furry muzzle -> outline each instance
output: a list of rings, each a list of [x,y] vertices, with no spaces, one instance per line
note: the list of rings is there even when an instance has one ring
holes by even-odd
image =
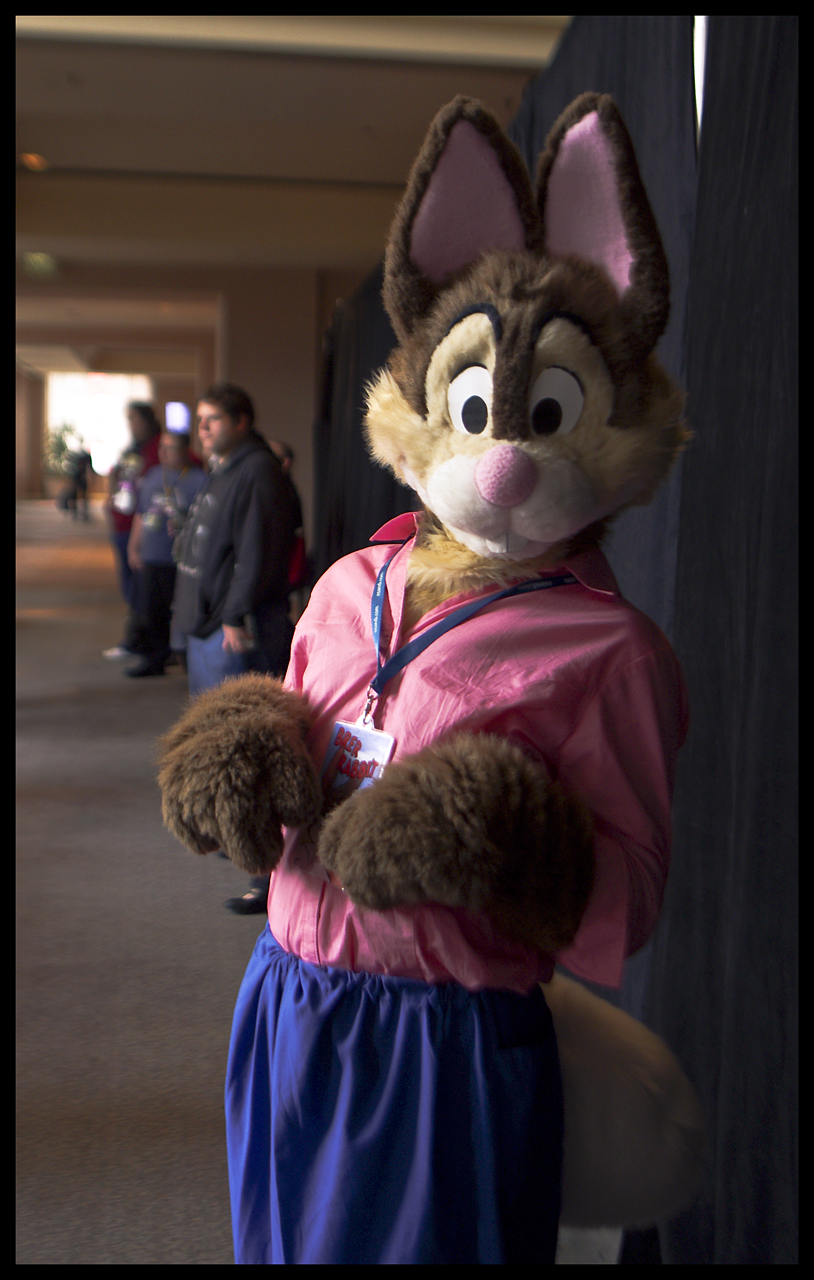
[[[578,466],[563,457],[554,458],[539,466],[524,449],[499,443],[477,458],[469,455],[452,457],[431,472],[426,484],[405,467],[404,476],[432,512],[461,543],[479,555],[529,559],[543,554],[553,545],[569,537],[599,517],[602,504],[598,502],[584,473]]]

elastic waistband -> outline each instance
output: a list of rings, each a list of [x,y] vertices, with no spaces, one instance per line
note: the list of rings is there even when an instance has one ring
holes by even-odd
[[[284,949],[274,936],[267,924],[256,943],[253,959],[274,967],[280,977],[296,977],[306,986],[317,988],[322,995],[354,994],[378,1000],[389,998],[404,1004],[426,1004],[438,1009],[453,1011],[499,1008],[511,1018],[514,1012],[525,1017],[529,1008],[537,1004],[548,1014],[542,989],[536,985],[528,995],[514,991],[494,989],[469,990],[454,980],[435,984],[412,978],[347,970],[309,962]]]

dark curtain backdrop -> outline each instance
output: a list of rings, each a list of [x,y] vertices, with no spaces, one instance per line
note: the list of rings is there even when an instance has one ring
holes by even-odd
[[[651,1025],[680,1049],[683,1063],[699,1085],[711,1124],[711,1174],[697,1207],[661,1232],[668,1260],[725,1264],[794,1264],[797,1259],[797,41],[795,17],[710,17],[709,23],[695,223],[687,308],[687,386],[696,436],[684,462],[678,541],[674,639],[689,687],[692,728],[685,750],[674,809],[676,859],[655,941],[650,1005]]]
[[[339,303],[324,341],[321,404],[321,413],[315,428],[315,569],[318,576],[342,556],[368,545],[371,536],[391,517],[421,506],[415,495],[369,457],[362,430],[365,406],[365,387],[397,342],[381,300],[383,260],[349,300]]]
[[[613,93],[630,130],[671,265],[672,315],[659,349],[664,365],[684,384],[694,439],[671,479],[649,507],[632,509],[618,520],[605,548],[625,595],[663,627],[682,663],[690,692],[691,728],[680,764],[674,811],[674,855],[664,908],[653,939],[629,964],[622,993],[601,991],[664,1035],[699,1088],[710,1130],[709,1174],[696,1206],[657,1232],[627,1236],[620,1262],[789,1264],[797,1262],[797,720],[797,363],[797,20],[793,17],[709,17],[701,148],[696,148],[691,16],[581,16],[574,19],[551,66],[529,85],[510,133],[533,171],[547,132],[562,109],[585,89]],[[380,300],[381,265],[334,319],[326,364],[323,416],[317,427],[317,492],[322,519],[316,550],[319,569],[364,544],[381,522],[414,506],[411,495],[366,458],[361,433],[363,387],[395,342]]]

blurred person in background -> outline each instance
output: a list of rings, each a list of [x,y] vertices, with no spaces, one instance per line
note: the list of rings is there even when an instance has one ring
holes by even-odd
[[[269,442],[270,447],[280,462],[283,475],[290,489],[295,516],[295,528],[300,529],[303,524],[302,510],[300,498],[292,479],[291,472],[294,460],[294,453],[290,445],[285,442],[273,440]]]
[[[72,514],[74,519],[90,520],[88,497],[88,476],[92,470],[91,457],[81,437],[68,437],[68,447],[62,460],[62,468],[68,478],[65,485],[57,497],[56,504],[59,509]]]
[[[152,405],[146,402],[133,401],[128,404],[126,413],[132,439],[109,474],[109,494],[105,508],[117,566],[120,591],[127,607],[123,640],[119,644],[102,652],[104,657],[112,659],[144,654],[143,624],[138,613],[138,575],[129,565],[127,550],[137,503],[137,485],[142,476],[159,463],[158,448],[162,428]]]
[[[144,625],[142,662],[126,671],[128,677],[162,676],[172,651],[170,641],[171,614],[176,571],[173,547],[198,494],[206,482],[206,474],[195,455],[190,455],[188,434],[166,432],[161,435],[159,445],[159,466],[150,469],[138,484],[137,503],[128,544],[128,562],[138,581],[137,608]]]
[[[269,442],[271,448],[281,463],[284,479],[289,487],[295,522],[295,537],[289,567],[289,588],[291,592],[302,591],[311,584],[313,576],[313,563],[307,554],[304,534],[302,509],[300,497],[292,479],[291,472],[294,460],[294,454],[291,446],[286,443],[273,440]],[[299,609],[301,613],[304,606],[301,598]]]

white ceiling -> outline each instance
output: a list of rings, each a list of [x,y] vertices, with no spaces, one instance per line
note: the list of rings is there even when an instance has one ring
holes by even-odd
[[[563,16],[401,17],[53,16],[17,17],[17,253],[50,252],[60,264],[177,263],[295,265],[338,270],[365,268],[379,257],[392,213],[428,124],[440,106],[460,92],[481,98],[505,125],[516,115],[525,85],[547,64],[570,19]],[[77,324],[82,313],[115,325],[213,325],[211,300],[189,300],[182,319],[147,299],[116,304],[99,299],[60,298],[60,287],[41,280],[20,299],[19,324]],[[39,153],[49,164],[43,173],[29,172],[19,158],[24,153]]]

